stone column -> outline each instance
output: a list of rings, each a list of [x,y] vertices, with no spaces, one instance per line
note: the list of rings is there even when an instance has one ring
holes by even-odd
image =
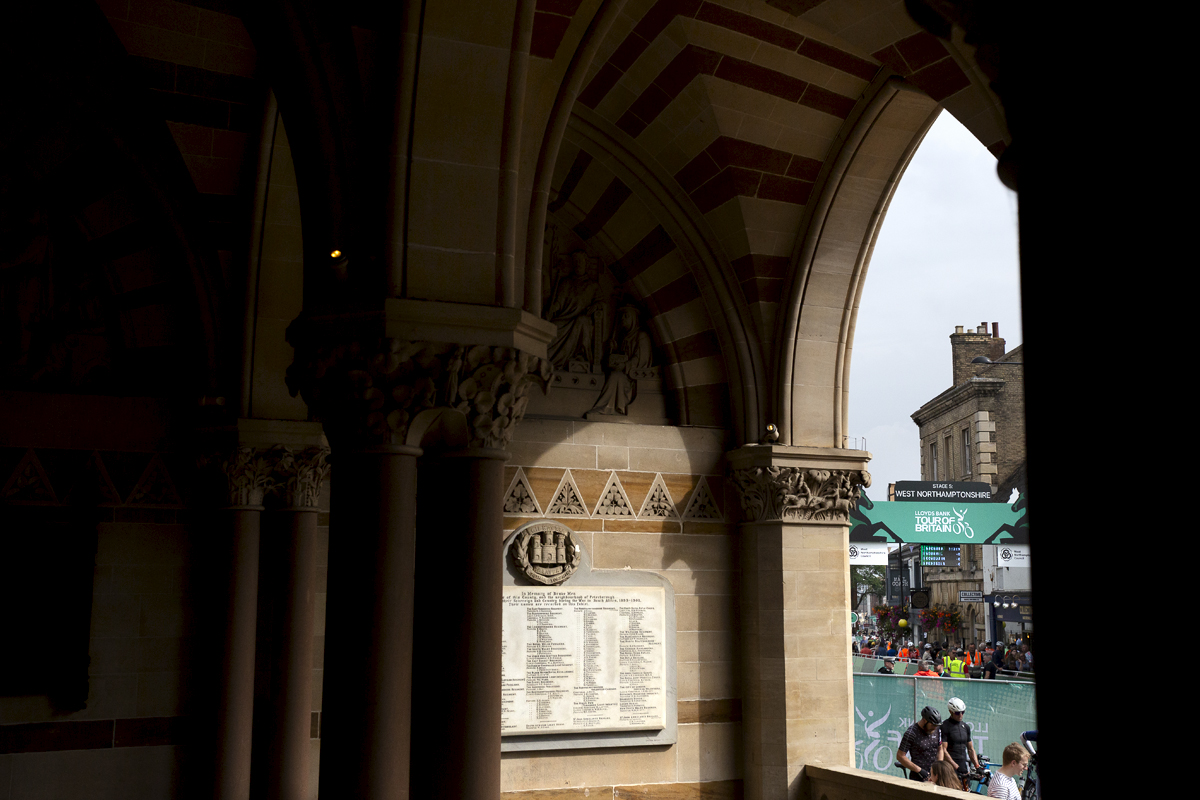
[[[740,492],[743,515],[741,527],[742,555],[743,712],[745,783],[746,800],[780,800],[803,797],[800,773],[805,764],[853,764],[853,692],[850,641],[850,599],[848,546],[849,510],[870,478],[863,468],[870,454],[860,451],[825,448],[748,445],[728,455],[734,483]]]
[[[274,800],[306,800],[310,797],[309,782],[312,697],[316,534],[318,505],[322,484],[329,471],[327,446],[296,449],[281,447],[273,450],[276,488],[284,507],[268,511],[261,549],[262,554],[258,676],[260,701],[256,710],[256,737],[253,780],[256,795]]]
[[[409,732],[412,656],[413,573],[415,556],[416,460],[421,450],[396,444],[340,450],[334,440],[338,487],[332,500],[324,668],[320,796],[396,800],[409,797]]]
[[[227,565],[223,585],[225,602],[220,681],[217,698],[215,748],[214,795],[221,800],[246,800],[250,795],[254,694],[255,645],[261,511],[264,493],[271,485],[270,459],[261,451],[250,447],[237,447],[230,456],[219,460],[228,492],[227,525],[221,540],[226,548],[219,563]]]
[[[436,800],[494,800],[500,796],[501,664],[502,623],[503,465],[509,454],[501,449],[474,447],[422,459],[419,498],[415,650],[429,657],[417,659],[414,670],[411,796]]]
[[[302,395],[330,438],[338,476],[331,512],[320,775],[321,796],[392,800],[409,797],[413,640],[414,560],[416,556],[417,458],[427,442],[501,451],[524,412],[529,385],[546,386],[551,371],[543,353],[555,327],[517,309],[386,299],[383,311],[297,319],[287,332],[297,356],[288,373],[288,387]],[[415,693],[446,698],[437,715],[449,718],[442,733],[416,732],[436,748],[466,747],[465,761],[479,776],[440,773],[441,782],[459,782],[471,796],[494,798],[499,793],[499,602],[502,460],[472,449],[453,470],[469,490],[452,497],[458,527],[440,526],[429,534],[437,545],[418,569],[456,586],[461,613],[443,620],[454,641],[465,636],[466,650],[426,653],[422,657],[448,666],[433,686],[417,685]],[[496,681],[475,673],[476,650],[484,662],[495,660]],[[491,723],[473,721],[490,711],[494,693],[495,734],[483,737]],[[485,546],[474,552],[472,542],[495,534],[496,556]],[[461,671],[480,686],[464,686],[453,677]],[[491,558],[495,590],[481,566]],[[417,332],[433,332],[437,341],[416,341]],[[414,791],[412,797],[438,796]]]

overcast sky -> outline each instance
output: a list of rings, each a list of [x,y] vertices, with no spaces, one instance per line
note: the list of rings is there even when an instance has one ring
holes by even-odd
[[[867,439],[858,445],[871,452],[872,498],[885,500],[888,482],[920,479],[918,430],[910,415],[952,384],[949,337],[957,324],[972,330],[983,321],[996,322],[1009,350],[1021,343],[1016,196],[998,181],[995,158],[950,114],[943,111],[914,156],[897,189],[886,216],[868,270],[854,337],[850,381],[849,436]]]

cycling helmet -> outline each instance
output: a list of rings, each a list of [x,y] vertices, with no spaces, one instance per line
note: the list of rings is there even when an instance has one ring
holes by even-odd
[[[950,711],[955,713],[960,712],[965,712],[966,708],[966,705],[960,698],[954,697],[948,701],[948,706]]]
[[[922,709],[921,715],[924,720],[936,725],[941,724],[941,718],[939,712],[934,708],[930,706],[927,706]]]

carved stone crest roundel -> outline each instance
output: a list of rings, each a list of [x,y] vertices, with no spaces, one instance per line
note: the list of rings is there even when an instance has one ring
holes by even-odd
[[[558,585],[567,580],[578,569],[583,551],[579,540],[571,529],[558,522],[546,521],[527,524],[519,529],[509,549],[517,568],[531,581],[545,585]]]

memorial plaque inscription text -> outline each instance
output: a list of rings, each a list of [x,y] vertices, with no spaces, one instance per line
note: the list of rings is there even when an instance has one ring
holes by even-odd
[[[652,730],[666,727],[666,646],[665,593],[662,587],[535,587],[508,586],[504,588],[502,683],[502,735]]]

